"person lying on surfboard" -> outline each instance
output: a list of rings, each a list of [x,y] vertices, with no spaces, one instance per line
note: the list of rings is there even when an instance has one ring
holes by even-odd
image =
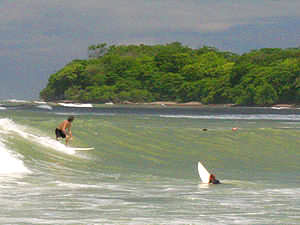
[[[59,125],[56,129],[55,132],[56,136],[56,140],[61,137],[62,138],[66,138],[66,145],[68,145],[69,140],[73,140],[72,139],[71,125],[74,119],[74,116],[69,116],[67,120],[65,120],[61,123]],[[67,128],[68,132],[66,130]]]
[[[214,184],[220,184],[220,181],[216,179],[215,175],[214,174],[210,174],[209,181],[209,183]]]

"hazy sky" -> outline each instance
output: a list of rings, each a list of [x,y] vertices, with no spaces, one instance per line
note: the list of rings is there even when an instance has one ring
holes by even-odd
[[[167,43],[177,41],[190,47],[213,46],[221,50],[227,50],[241,54],[253,49],[279,47],[279,48],[300,47],[300,0],[105,0],[0,0],[0,99],[14,98],[19,99],[38,99],[40,90],[46,86],[49,76],[61,68],[67,63],[76,58],[87,59],[87,49],[89,45],[105,42],[109,44],[150,44]]]

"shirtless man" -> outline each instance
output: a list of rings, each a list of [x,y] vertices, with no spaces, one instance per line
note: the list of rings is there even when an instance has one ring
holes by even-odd
[[[71,123],[73,122],[74,118],[75,117],[71,116],[66,120],[65,120],[56,128],[55,132],[56,136],[56,140],[58,140],[59,137],[64,138],[66,138],[66,145],[68,145],[69,140],[72,140]],[[68,132],[65,130],[68,129]]]

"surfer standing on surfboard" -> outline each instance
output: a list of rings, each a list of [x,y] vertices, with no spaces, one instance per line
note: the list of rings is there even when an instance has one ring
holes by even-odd
[[[74,119],[74,116],[69,116],[67,120],[65,120],[61,123],[59,125],[56,129],[55,132],[56,136],[56,140],[58,140],[59,137],[64,138],[66,138],[66,145],[68,145],[69,140],[73,139],[72,138],[71,125]],[[65,130],[68,129],[68,132]]]

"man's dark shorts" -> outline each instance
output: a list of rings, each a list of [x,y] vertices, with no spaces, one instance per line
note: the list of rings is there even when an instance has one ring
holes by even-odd
[[[65,133],[61,130],[56,128],[55,132],[56,134],[56,138],[62,137],[63,138],[67,137],[66,136]]]

